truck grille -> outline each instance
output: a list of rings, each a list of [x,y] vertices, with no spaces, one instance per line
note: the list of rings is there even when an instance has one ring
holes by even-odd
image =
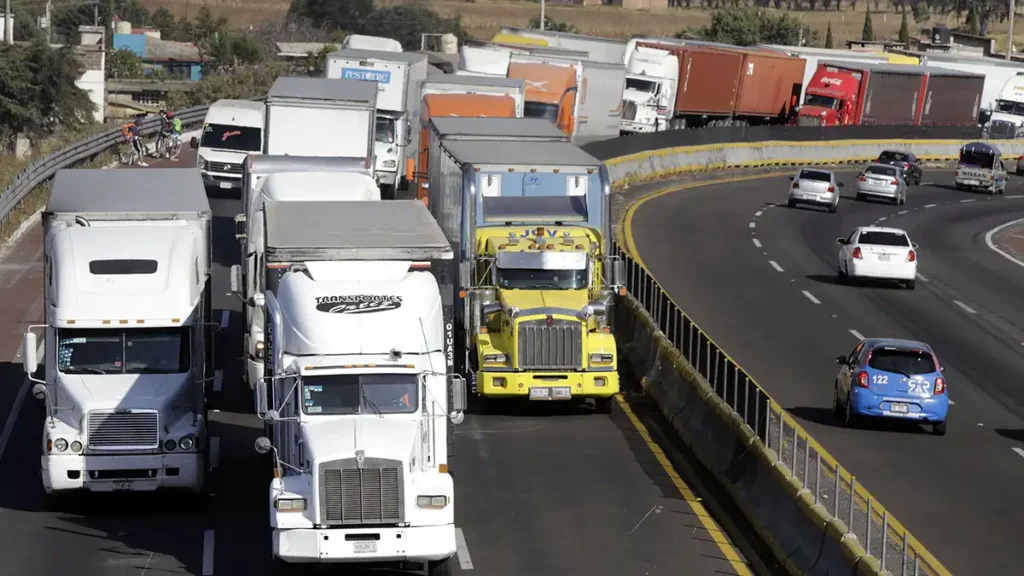
[[[159,417],[157,412],[152,410],[110,411],[95,410],[88,413],[88,445],[90,449],[105,450],[151,450],[159,447]]]
[[[797,126],[821,126],[822,120],[820,117],[814,116],[801,115],[797,117]]]
[[[342,461],[342,467],[329,467],[321,466],[321,496],[323,524],[395,524],[403,521],[402,504],[402,469],[397,466],[355,468],[355,458]]]
[[[623,100],[621,118],[627,120],[635,120],[637,108],[636,102],[631,100]]]
[[[990,137],[997,138],[1005,138],[1012,139],[1016,137],[1016,125],[1011,122],[999,120],[995,120],[990,122],[988,129]]]
[[[518,330],[518,368],[522,370],[573,370],[582,369],[583,356],[582,347],[582,324],[578,321],[556,320],[548,327],[546,319],[520,322]]]

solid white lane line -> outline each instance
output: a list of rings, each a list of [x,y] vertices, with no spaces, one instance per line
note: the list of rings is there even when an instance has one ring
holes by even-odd
[[[213,576],[214,572],[214,553],[215,535],[214,530],[209,529],[204,532],[203,552],[202,571],[202,576]]]
[[[456,532],[457,554],[461,569],[466,570],[473,570],[473,564],[469,552],[462,528],[456,527]]]
[[[974,314],[977,312],[965,304],[957,300],[953,300],[953,303],[969,314]]]
[[[755,213],[755,217],[758,217],[762,215],[763,213],[763,211],[758,211]]]
[[[977,200],[975,199],[963,199],[965,200],[960,200],[959,203],[967,203],[974,202]]]
[[[993,241],[994,235],[1006,228],[1019,223],[1024,222],[1024,219],[1018,219],[1001,225],[994,228],[987,232],[985,236],[985,241],[987,246],[994,251],[1019,266],[1024,267],[1024,262],[1023,262],[996,245]]]
[[[760,241],[756,238],[753,238],[752,240],[755,247],[760,248],[762,247],[762,245]]]
[[[214,387],[214,391],[219,393],[222,389],[223,383],[223,370],[215,370]]]
[[[779,272],[783,272],[784,271],[782,267],[773,260],[769,260],[769,263],[775,270]]]
[[[222,329],[226,329],[228,327],[230,316],[231,310],[222,310],[220,325]]]
[[[918,273],[916,275],[918,279],[925,282],[929,282],[929,279],[922,274]]]
[[[1,462],[7,445],[13,432],[14,425],[26,398],[32,386],[31,382],[26,375],[23,380],[11,409],[6,418],[2,432],[0,432],[0,460]],[[41,342],[37,348],[37,358],[42,358],[45,345]]]
[[[755,228],[755,222],[750,222],[748,227],[752,229]]]
[[[927,208],[932,208],[937,206],[937,204],[927,204],[929,205],[925,205],[924,208],[929,209]]]
[[[865,340],[864,336],[854,329],[850,329],[849,331],[853,336],[859,340]]]
[[[210,438],[209,455],[209,464],[211,471],[219,466],[220,438],[216,436]]]
[[[813,303],[816,304],[820,304],[821,302],[808,291],[805,290],[801,292]]]

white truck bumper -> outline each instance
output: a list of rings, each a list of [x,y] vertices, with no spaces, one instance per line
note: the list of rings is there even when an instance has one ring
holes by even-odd
[[[46,493],[76,490],[86,490],[94,492],[134,491],[152,491],[160,489],[171,489],[197,492],[202,489],[205,477],[205,460],[202,453],[192,453],[106,456],[92,455],[46,455],[41,457],[41,476]]]
[[[349,529],[274,529],[272,539],[274,556],[288,563],[362,563],[403,561],[420,562],[437,561],[453,556],[456,552],[455,525],[396,528]],[[376,539],[368,539],[372,534]]]

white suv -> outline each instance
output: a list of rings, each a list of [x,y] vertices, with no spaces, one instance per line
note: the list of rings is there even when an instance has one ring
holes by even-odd
[[[838,256],[838,278],[841,285],[852,279],[866,278],[900,282],[910,289],[914,289],[918,259],[917,254],[918,245],[912,242],[906,232],[902,229],[871,226],[858,227],[848,238],[837,238],[837,243],[841,245]]]

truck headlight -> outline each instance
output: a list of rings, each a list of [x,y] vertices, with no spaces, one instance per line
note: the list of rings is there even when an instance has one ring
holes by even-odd
[[[594,353],[589,355],[589,360],[590,364],[607,364],[612,362],[614,358],[613,354],[607,353]]]
[[[485,354],[483,358],[485,364],[490,364],[507,365],[507,356],[504,354]]]
[[[195,444],[194,439],[190,436],[185,436],[180,439],[178,443],[182,450],[190,450]]]
[[[306,504],[306,500],[303,498],[281,498],[274,501],[275,509],[279,512],[301,512],[305,510]]]
[[[421,495],[417,497],[417,506],[423,508],[442,509],[447,506],[449,501],[447,496],[441,496]]]
[[[83,446],[81,442],[76,440],[72,442],[70,446],[72,451],[76,453],[82,452],[81,451],[83,447]]]
[[[67,440],[63,438],[57,438],[53,443],[54,449],[59,452],[63,452],[67,450],[68,446]]]

